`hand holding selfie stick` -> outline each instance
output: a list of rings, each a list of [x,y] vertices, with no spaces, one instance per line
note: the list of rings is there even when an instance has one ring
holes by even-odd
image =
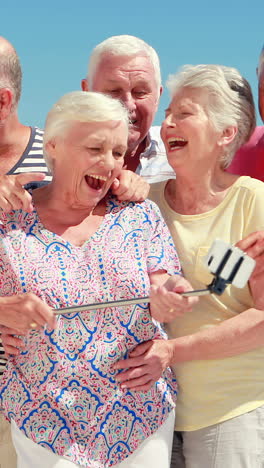
[[[184,292],[179,294],[186,297],[195,295],[200,296],[210,294],[214,294],[221,295],[224,291],[229,283],[239,288],[243,288],[246,284],[255,266],[255,260],[248,256],[243,251],[220,240],[215,240],[205,258],[205,263],[209,270],[214,276],[213,281],[204,289]],[[55,315],[59,315],[112,307],[125,306],[150,302],[150,296],[142,297],[128,299],[124,299],[113,301],[94,303],[77,306],[60,308],[61,309],[53,309]]]

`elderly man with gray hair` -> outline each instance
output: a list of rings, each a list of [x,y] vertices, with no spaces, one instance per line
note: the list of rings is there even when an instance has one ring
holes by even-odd
[[[158,55],[152,47],[141,39],[128,35],[112,36],[96,46],[92,52],[89,60],[87,76],[82,82],[82,89],[86,91],[90,90],[104,93],[121,100],[129,112],[131,124],[129,130],[128,148],[125,158],[125,164],[126,168],[142,176],[150,183],[161,181],[173,177],[173,171],[168,163],[166,153],[160,135],[160,126],[152,126],[158,106],[162,91],[160,65]]]

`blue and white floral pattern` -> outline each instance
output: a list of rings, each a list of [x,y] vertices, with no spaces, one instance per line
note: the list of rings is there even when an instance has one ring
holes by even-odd
[[[148,392],[137,392],[121,389],[115,379],[114,363],[125,356],[139,343],[155,338],[167,339],[161,327],[151,319],[148,303],[125,307],[100,309],[58,316],[55,330],[30,331],[25,338],[25,350],[18,356],[10,358],[2,380],[1,402],[7,417],[14,420],[19,428],[36,443],[83,466],[100,468],[113,466],[127,457],[149,436],[159,428],[175,405],[176,384],[169,368]],[[148,201],[140,204],[119,202],[114,198],[109,198],[104,220],[95,234],[79,248],[44,228],[35,210],[31,213],[17,211],[3,215],[0,227],[0,254],[1,264],[0,295],[7,295],[32,291],[53,308],[134,297],[147,296],[149,292],[149,274],[159,270],[167,270],[170,274],[179,272],[179,261],[167,228],[156,205]]]

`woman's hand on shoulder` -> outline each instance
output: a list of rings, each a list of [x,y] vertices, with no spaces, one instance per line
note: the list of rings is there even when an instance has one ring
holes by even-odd
[[[120,201],[129,201],[140,202],[145,200],[149,194],[150,186],[146,180],[137,174],[129,170],[123,169],[120,174],[119,178],[114,181],[111,188],[113,194],[115,194]]]
[[[25,293],[11,296],[0,297],[0,324],[4,326],[15,330],[16,335],[25,335],[29,329],[37,329],[47,324],[52,330],[55,326],[55,317],[51,308],[33,293]]]
[[[181,316],[185,313],[191,311],[193,307],[198,301],[198,297],[194,296],[184,297],[181,293],[194,290],[185,278],[180,275],[173,275],[168,278],[163,285],[152,284],[150,290],[150,310],[153,318],[160,322],[168,323],[174,320],[176,317]]]
[[[32,212],[33,208],[32,203],[32,198],[29,192],[25,190],[23,186],[33,181],[41,181],[45,178],[45,174],[41,173],[20,173],[22,174],[10,175],[4,175],[0,176],[0,208],[5,212],[9,212],[15,210],[22,209],[27,212]]]
[[[264,230],[262,231],[257,231],[250,234],[246,237],[237,243],[236,246],[242,250],[256,261],[256,265],[254,270],[250,277],[249,282],[250,287],[255,306],[257,309],[264,310],[264,250]]]

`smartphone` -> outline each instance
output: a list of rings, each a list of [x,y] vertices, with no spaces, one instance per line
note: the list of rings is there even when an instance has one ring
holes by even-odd
[[[220,239],[215,239],[205,258],[205,263],[211,273],[217,277],[221,278],[228,283],[231,283],[238,288],[243,288],[249,279],[255,267],[256,261],[246,254],[240,249],[231,245]]]

